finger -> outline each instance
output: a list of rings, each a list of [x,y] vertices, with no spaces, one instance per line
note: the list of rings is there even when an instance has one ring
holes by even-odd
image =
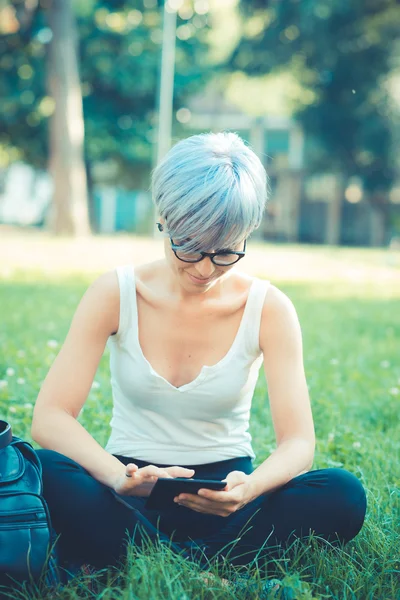
[[[204,508],[212,507],[217,508],[224,508],[234,503],[235,503],[236,499],[226,493],[228,497],[221,500],[214,500],[207,498],[201,497],[197,494],[179,494],[177,497],[177,503],[185,505],[188,503]]]
[[[203,503],[198,502],[197,503],[195,499],[190,499],[188,494],[185,498],[181,497],[176,497],[173,502],[175,502],[181,506],[186,506],[184,507],[190,508],[199,512],[206,512],[208,507],[209,510],[210,508],[210,503],[206,504],[201,504]],[[191,497],[194,495],[190,495]]]
[[[128,463],[130,464],[126,465],[126,474],[125,472],[126,477],[131,478],[136,471],[138,470],[138,466],[137,465],[133,463]]]
[[[227,489],[230,490],[236,486],[241,484],[245,482],[247,480],[247,476],[245,473],[238,471],[233,471],[228,474],[224,481],[226,481],[227,485]]]
[[[193,476],[195,472],[195,470],[194,469],[190,469],[183,467],[175,466],[173,467],[169,467],[168,469],[168,473],[173,477],[184,477],[189,478]]]
[[[213,496],[211,497],[201,497],[202,501],[203,501],[205,506],[209,505],[213,505],[215,508],[219,508],[224,510],[236,505],[240,499],[236,495],[234,492],[212,492]],[[213,495],[217,493],[219,495]]]
[[[241,482],[245,480],[246,476],[247,475],[242,472],[238,471],[232,471],[226,476],[225,481],[230,482]]]
[[[169,471],[165,469],[157,468],[157,472],[156,470],[155,475],[158,479],[158,477],[165,478],[172,478],[172,476],[169,472]]]
[[[225,516],[229,513],[226,508],[222,507],[211,502],[201,502],[197,499],[195,495],[186,495],[186,499],[179,500],[178,503],[180,505],[200,513],[211,514],[221,516]]]
[[[153,465],[149,465],[138,470],[137,475],[145,480],[149,481],[155,481],[160,477],[167,478],[171,478],[171,475],[164,469],[157,467]]]
[[[230,496],[228,495],[229,491],[226,487],[224,490],[216,491],[205,488],[203,488],[198,491],[199,496],[211,501],[220,502],[224,502],[229,501]]]

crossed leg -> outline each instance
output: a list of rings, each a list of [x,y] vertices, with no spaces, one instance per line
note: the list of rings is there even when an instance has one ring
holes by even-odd
[[[230,561],[236,564],[245,564],[251,561],[259,552],[261,548],[274,548],[287,545],[296,538],[306,537],[312,533],[333,543],[346,543],[357,535],[363,524],[366,511],[366,497],[364,489],[356,477],[344,469],[330,468],[311,471],[295,478],[274,492],[261,496],[230,517],[227,525],[215,534],[203,540],[211,554],[219,552],[228,556]]]
[[[227,518],[199,514],[182,507],[177,507],[162,514],[161,522],[168,523],[168,528],[157,528],[157,515],[144,509],[145,499],[136,497],[120,498],[109,488],[96,480],[80,465],[59,453],[49,450],[38,450],[43,469],[44,496],[48,504],[54,528],[57,534],[61,534],[59,544],[60,555],[63,560],[83,563],[87,562],[99,568],[114,564],[123,557],[127,541],[132,538],[139,547],[144,539],[165,542],[178,552],[187,551],[188,547],[183,541],[194,537],[197,544],[206,548],[206,553],[209,558],[221,552],[236,564],[247,564],[259,553],[260,549],[286,544],[296,537],[308,536],[311,531],[327,540],[345,542],[355,537],[361,528],[365,517],[366,501],[364,489],[356,477],[343,469],[328,469],[311,471],[295,478],[274,492],[261,496],[236,513]],[[214,531],[201,539],[191,533],[202,528],[206,532]],[[176,531],[179,543],[171,543],[169,534]]]

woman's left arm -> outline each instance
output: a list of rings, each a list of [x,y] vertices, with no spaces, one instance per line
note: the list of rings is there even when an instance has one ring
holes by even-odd
[[[264,368],[267,381],[271,412],[277,443],[277,448],[250,476],[237,471],[230,472],[226,478],[227,484],[225,490],[220,492],[202,489],[197,496],[189,494],[180,494],[175,501],[196,511],[224,516],[228,516],[259,496],[282,486],[298,475],[310,469],[313,462],[315,443],[314,428],[307,385],[304,371],[301,329],[295,308],[287,296],[273,286],[268,291],[263,309],[260,331],[260,347],[264,355]]]
[[[309,470],[313,463],[315,444],[315,436],[309,396],[304,369],[301,329],[295,308],[287,296],[272,285],[267,294],[262,315],[260,331],[260,346],[264,355],[264,367],[268,388],[268,392],[277,445],[276,449],[248,478],[251,494],[250,500],[282,486],[296,476]]]

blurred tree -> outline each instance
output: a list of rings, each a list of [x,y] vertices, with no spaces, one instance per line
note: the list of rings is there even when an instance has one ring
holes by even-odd
[[[141,187],[148,184],[143,175],[153,158],[157,120],[156,107],[162,33],[161,0],[86,0],[73,3],[76,16],[79,42],[80,74],[85,122],[85,156],[89,185],[95,180],[119,183],[132,187]],[[52,25],[49,20],[51,0],[0,0],[0,67],[3,73],[0,79],[0,93],[3,99],[3,110],[0,114],[0,162],[20,158],[35,166],[46,167],[49,150],[48,123],[55,108],[46,86],[46,66],[53,37]],[[206,84],[211,75],[212,66],[208,66],[207,15],[203,6],[197,12],[187,5],[180,8],[178,15],[175,89],[174,103],[176,108],[183,106],[186,98]],[[34,7],[28,19],[26,7]],[[93,173],[92,166],[101,166]]]
[[[287,67],[300,82],[305,91],[294,112],[307,133],[317,141],[309,157],[309,164],[314,171],[335,171],[341,175],[344,183],[353,175],[361,179],[365,193],[379,217],[382,232],[386,231],[389,211],[388,189],[392,186],[394,175],[393,147],[391,132],[391,101],[387,85],[395,39],[399,36],[400,6],[396,0],[354,0],[347,2],[340,0],[242,0],[240,5],[244,19],[243,34],[229,61],[228,68],[243,71],[250,75],[258,76]]]
[[[85,234],[89,232],[86,173],[83,157],[83,127],[82,99],[77,62],[75,21],[70,0],[16,0],[12,3],[2,0],[0,11],[3,35],[0,39],[1,60],[0,65],[3,69],[1,85],[5,109],[0,119],[0,141],[5,147],[3,157],[11,147],[10,159],[16,156],[35,166],[44,168],[48,165],[53,181],[53,200],[48,217],[49,228],[56,234]]]
[[[84,99],[84,108],[87,132],[87,156],[90,162],[107,163],[116,180],[132,185],[135,181],[132,166],[139,172],[152,161],[156,136],[158,91],[162,36],[162,3],[150,0],[116,0],[111,4],[105,0],[91,0],[89,7],[80,3],[77,7],[81,44],[81,71]],[[211,67],[207,67],[207,15],[199,16],[193,10],[189,12],[179,11],[178,16],[176,63],[174,90],[174,103],[176,108],[180,107],[190,95],[203,86],[211,75]]]
[[[0,9],[0,92],[2,109],[0,113],[0,130],[1,166],[5,165],[18,157],[35,166],[45,167],[48,153],[47,132],[47,118],[52,114],[53,106],[49,104],[46,91],[46,72],[45,67],[46,45],[51,40],[51,31],[45,27],[44,15],[40,5],[36,4],[6,0],[1,0]]]
[[[70,0],[51,0],[48,10],[48,19],[52,35],[52,39],[49,47],[48,66],[48,87],[54,103],[54,111],[50,121],[50,136],[49,169],[54,183],[53,200],[49,214],[49,224],[51,231],[57,234],[88,234],[90,230],[87,196],[87,184],[86,171],[83,156],[84,129],[82,97],[77,58],[77,40],[75,20]]]

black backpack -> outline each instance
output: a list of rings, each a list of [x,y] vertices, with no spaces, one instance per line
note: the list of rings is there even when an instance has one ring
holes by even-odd
[[[50,586],[59,584],[58,564],[55,548],[55,536],[46,502],[42,495],[42,473],[41,464],[32,446],[28,443],[12,435],[11,426],[6,422],[0,420],[0,585],[12,586],[14,582],[22,582],[27,581],[35,583],[42,582]]]

